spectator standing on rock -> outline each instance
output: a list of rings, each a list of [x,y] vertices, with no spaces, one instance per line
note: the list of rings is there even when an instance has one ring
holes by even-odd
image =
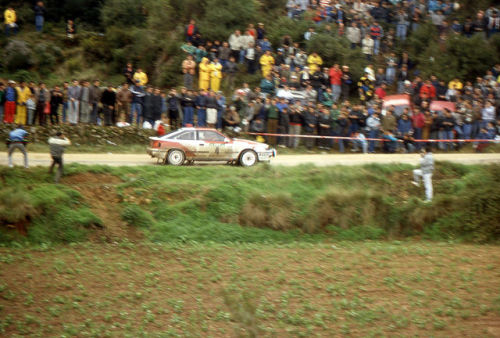
[[[420,186],[420,181],[423,179],[425,190],[426,202],[431,202],[433,197],[432,175],[434,168],[434,161],[430,146],[427,146],[421,154],[421,158],[420,163],[421,168],[413,170],[413,174],[414,178],[412,184],[416,185],[417,187]]]
[[[14,121],[16,108],[17,96],[17,91],[15,88],[15,82],[11,80],[8,81],[8,86],[5,90],[5,98],[4,115],[3,122],[6,123],[13,123]]]
[[[25,82],[21,80],[20,85],[20,86],[16,88],[17,92],[17,106],[16,110],[15,123],[19,124],[20,125],[25,125],[26,123],[27,115],[26,102],[31,95],[31,90],[27,87]]]
[[[130,112],[130,105],[132,101],[133,96],[129,89],[129,83],[125,82],[117,93],[117,113],[120,121],[131,121]]]
[[[12,158],[12,154],[16,149],[20,150],[23,154],[24,158],[24,167],[29,169],[27,153],[25,145],[26,143],[26,138],[28,134],[21,125],[18,125],[15,130],[14,130],[9,133],[8,146],[8,164],[11,169],[13,166]]]
[[[42,32],[44,24],[44,20],[46,12],[46,9],[43,2],[42,1],[38,1],[34,8],[35,18],[35,23],[36,31],[38,32]]]
[[[11,30],[14,34],[17,34],[18,30],[17,19],[16,13],[13,7],[8,7],[8,9],[4,11],[5,33],[7,37],[10,36]]]
[[[67,118],[69,123],[75,126],[78,122],[80,104],[81,90],[78,80],[75,79],[72,86],[68,88],[68,101],[69,105],[68,110],[68,114]]]
[[[39,84],[39,87],[35,90],[36,112],[36,117],[32,120],[34,125],[37,118],[39,125],[45,125],[46,119],[45,113],[47,110],[50,114],[50,110],[46,109],[48,104],[50,104],[50,93],[46,86],[43,82]]]
[[[90,88],[90,96],[89,101],[91,105],[90,123],[95,124],[97,124],[98,109],[98,105],[100,101],[102,93],[102,91],[100,87],[100,81],[95,79],[93,84]]]
[[[59,86],[56,85],[52,91],[51,90],[50,99],[50,121],[52,125],[59,124],[59,118],[58,114],[59,106],[63,104],[63,94]]]
[[[142,118],[143,106],[145,93],[144,88],[139,85],[140,81],[136,79],[136,83],[131,87],[130,91],[132,94],[132,100],[130,118],[129,122],[131,125],[134,121],[134,114],[135,116],[135,121],[139,126]]]
[[[88,81],[83,81],[83,83],[81,89],[81,93],[80,100],[81,104],[80,111],[80,122],[83,123],[87,124],[91,122],[91,108],[92,108],[90,100],[91,100],[91,94]]]
[[[116,94],[112,86],[113,85],[108,85],[107,89],[103,92],[101,99],[101,102],[103,106],[104,124],[104,125],[109,126],[113,125],[115,120],[114,113],[115,106],[116,100]]]
[[[63,157],[64,151],[67,146],[71,145],[71,141],[60,132],[57,132],[56,137],[50,137],[48,141],[50,148],[50,153],[52,158],[52,162],[49,170],[49,174],[53,173],[54,167],[57,163],[58,167],[55,177],[55,184],[59,183],[59,181],[63,174]]]

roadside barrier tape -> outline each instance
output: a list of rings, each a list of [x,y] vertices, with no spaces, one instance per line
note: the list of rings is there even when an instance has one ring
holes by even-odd
[[[243,132],[243,134],[259,136],[268,136],[283,137],[306,138],[324,139],[353,140],[360,140],[355,137],[327,136],[315,135],[291,134],[262,133],[247,132]],[[500,140],[490,139],[438,139],[433,139],[421,140],[423,139],[416,140],[416,139],[411,142],[431,143],[448,142],[446,143],[455,142],[463,143],[466,142],[479,142],[486,143],[484,142],[496,143],[500,143]],[[373,141],[390,142],[390,140],[381,138],[366,138],[363,140],[369,141]],[[405,142],[401,139],[398,139],[397,142]]]

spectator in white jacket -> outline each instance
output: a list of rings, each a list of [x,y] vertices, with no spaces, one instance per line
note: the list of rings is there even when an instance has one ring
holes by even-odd
[[[374,40],[367,34],[363,40],[362,41],[362,52],[365,56],[368,61],[371,61],[373,53],[374,47]]]
[[[231,56],[235,58],[235,60],[238,60],[239,58],[240,51],[242,47],[241,32],[237,30],[232,34],[231,34],[228,40],[229,45],[231,50]]]
[[[354,49],[360,45],[361,39],[361,31],[356,22],[352,22],[351,26],[347,28],[346,33],[346,37],[351,43],[351,48]]]

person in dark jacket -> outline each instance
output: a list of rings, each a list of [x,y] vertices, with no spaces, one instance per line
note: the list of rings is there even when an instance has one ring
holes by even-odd
[[[154,125],[153,108],[153,88],[149,85],[146,89],[146,96],[145,94],[144,98],[143,109],[144,107],[143,114],[144,122],[148,122],[152,126]]]
[[[46,9],[43,2],[39,0],[34,8],[35,18],[35,23],[36,31],[38,32],[42,32],[44,23],[44,18],[46,13]]]
[[[444,115],[440,121],[439,138],[442,140],[450,140],[454,139],[453,131],[455,127],[456,123],[455,119],[449,110],[445,109]],[[452,142],[439,142],[439,148],[446,151],[452,149]]]
[[[288,134],[289,132],[290,117],[288,113],[288,107],[283,107],[281,111],[279,113],[279,125],[278,129],[280,134]],[[279,137],[278,142],[280,147],[286,148],[288,143],[288,137]]]
[[[162,102],[161,91],[159,88],[155,88],[153,93],[152,103],[153,121],[157,122],[155,121],[161,120],[162,110]]]
[[[125,80],[130,86],[134,85],[133,74],[134,76],[135,71],[132,65],[132,63],[127,63],[126,67],[124,69],[123,74],[125,78]]]
[[[173,131],[174,130],[179,128],[179,108],[180,102],[179,97],[175,88],[173,88],[169,93],[168,98],[167,96],[168,116],[170,121],[170,125]]]
[[[140,81],[138,79],[136,84],[132,86],[130,90],[133,96],[132,97],[131,111],[130,115],[130,119],[129,123],[132,124],[134,121],[134,115],[136,116],[135,120],[138,125],[141,123],[142,117],[142,113],[144,100],[145,92],[142,86],[138,86]]]
[[[205,127],[206,125],[206,103],[207,93],[205,90],[201,90],[196,98],[195,103],[197,111],[197,126],[200,127]]]
[[[316,135],[318,120],[318,115],[316,111],[314,106],[310,105],[307,109],[304,114],[304,129],[306,134],[309,135]],[[308,138],[305,140],[305,144],[308,150],[310,150],[314,147],[315,143],[315,139],[313,138]]]
[[[62,132],[57,132],[56,137],[50,137],[48,141],[50,148],[50,153],[52,158],[52,162],[49,170],[49,174],[53,173],[54,166],[57,164],[58,165],[58,169],[55,176],[55,183],[57,184],[63,174],[63,156],[65,148],[71,144],[70,140],[64,136]]]
[[[91,105],[90,123],[93,124],[97,124],[98,106],[102,93],[102,91],[100,87],[100,81],[95,79],[93,84],[90,88],[89,98],[89,102]]]
[[[114,117],[114,112],[116,100],[116,94],[112,86],[113,85],[108,85],[107,89],[102,93],[101,100],[102,106],[103,104],[104,123],[107,127],[113,125]]]
[[[50,121],[52,125],[57,124],[59,124],[59,120],[58,113],[59,106],[63,104],[63,93],[60,88],[60,87],[56,85],[52,91],[51,93],[50,100]]]
[[[330,113],[326,107],[322,107],[320,111],[319,118],[318,116],[319,134],[321,136],[330,136],[331,134],[331,129],[332,119]],[[322,149],[329,150],[331,147],[331,143],[329,139],[320,139],[318,143],[319,143],[319,148]]]
[[[194,95],[192,90],[187,90],[186,92],[182,94],[181,100],[181,104],[183,111],[183,125],[184,127],[189,126],[194,126],[194,110],[196,97]]]

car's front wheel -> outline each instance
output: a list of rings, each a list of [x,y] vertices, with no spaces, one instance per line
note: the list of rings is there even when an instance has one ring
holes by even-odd
[[[183,151],[176,149],[174,149],[170,151],[167,156],[167,163],[171,165],[178,166],[182,165],[184,163],[185,159],[185,155]]]
[[[240,156],[240,165],[246,167],[250,167],[256,164],[258,160],[257,155],[254,150],[244,150]]]

